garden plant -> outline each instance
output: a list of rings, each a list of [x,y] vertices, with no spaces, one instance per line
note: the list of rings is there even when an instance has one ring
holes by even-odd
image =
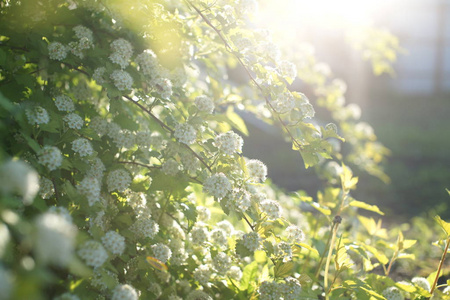
[[[308,47],[290,58],[273,42],[269,30],[258,28],[250,21],[259,8],[256,0],[138,0],[132,1],[110,0],[0,0],[0,299],[56,299],[60,300],[95,299],[190,299],[450,299],[450,290],[443,277],[450,236],[450,224],[436,216],[434,220],[413,219],[409,225],[384,227],[381,209],[351,196],[358,183],[352,167],[387,181],[381,165],[389,151],[378,141],[371,126],[362,120],[358,105],[345,103],[346,84],[334,76],[327,65],[317,60]],[[302,191],[286,194],[268,181],[265,163],[242,155],[243,138],[248,132],[242,115],[244,111],[279,129],[305,163],[297,168],[313,168],[324,187],[314,196]],[[369,28],[355,42],[378,73],[391,72],[391,64],[400,48],[397,39],[384,30]],[[296,77],[313,88],[310,96],[289,88]],[[245,82],[232,80],[231,69],[240,69],[246,77]],[[328,112],[329,120],[314,118],[316,107]]]

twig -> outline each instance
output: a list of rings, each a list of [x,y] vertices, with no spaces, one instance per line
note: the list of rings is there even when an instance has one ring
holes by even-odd
[[[432,295],[436,287],[439,277],[440,273],[446,257],[447,252],[448,252],[450,241],[450,237],[448,237],[446,242],[446,246],[441,258],[438,268],[436,276],[432,287],[430,292]]]

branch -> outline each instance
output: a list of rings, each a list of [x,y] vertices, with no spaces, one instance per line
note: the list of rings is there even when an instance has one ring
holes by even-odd
[[[261,93],[266,103],[269,107],[273,114],[275,114],[284,129],[290,137],[292,141],[299,149],[303,149],[303,145],[294,137],[285,123],[282,119],[280,115],[276,112],[269,99],[264,93],[264,91],[260,85],[253,76],[250,71],[241,59],[232,48],[227,41],[220,30],[212,24],[210,20],[189,0],[185,0],[200,16],[218,35],[224,44],[227,50],[228,51],[235,56],[238,61],[245,70],[247,74],[250,79],[256,86]]]

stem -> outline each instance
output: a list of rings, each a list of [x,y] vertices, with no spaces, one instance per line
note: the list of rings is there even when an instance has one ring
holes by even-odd
[[[393,263],[396,259],[398,255],[398,250],[396,250],[393,255],[393,257],[392,257],[388,266],[387,270],[385,270],[385,275],[388,276],[391,270],[391,268],[393,264]]]
[[[441,258],[438,268],[435,280],[430,292],[432,295],[436,287],[442,267],[444,263],[449,247],[450,241],[450,237],[448,237],[446,241],[446,246]]]
[[[322,254],[320,259],[319,264],[316,271],[315,275],[316,279],[319,275],[323,262],[324,259],[330,244],[331,243],[332,235],[330,234],[327,241],[324,252]],[[333,232],[336,225],[334,222],[331,229],[331,232]]]
[[[332,236],[331,241],[329,247],[326,263],[325,269],[324,280],[324,290],[327,290],[328,284],[328,276],[330,261],[331,261],[332,251],[334,246],[334,242],[336,237],[337,231],[338,228],[340,223],[336,222],[333,224],[336,224],[332,233]],[[328,299],[328,294],[326,294],[326,299]]]

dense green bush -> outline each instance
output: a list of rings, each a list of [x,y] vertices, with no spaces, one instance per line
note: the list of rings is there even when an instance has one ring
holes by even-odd
[[[93,1],[46,1],[0,1],[0,65],[1,163],[0,246],[0,299],[392,299],[436,297],[450,299],[435,287],[442,270],[434,274],[441,253],[446,253],[449,240],[450,225],[437,218],[446,235],[432,253],[425,252],[436,237],[431,230],[418,222],[411,232],[423,235],[405,239],[400,228],[384,229],[379,220],[358,214],[361,209],[382,216],[378,208],[350,196],[358,181],[346,163],[352,163],[372,175],[387,179],[379,165],[387,150],[378,142],[370,125],[358,121],[358,107],[344,103],[345,83],[332,77],[327,66],[316,61],[311,52],[305,51],[295,63],[285,60],[266,30],[254,28],[248,18],[257,10],[257,2],[251,0],[229,1]],[[265,122],[282,128],[286,138],[301,155],[306,167],[313,167],[326,184],[314,198],[301,191],[288,196],[266,181],[267,168],[261,161],[243,157],[242,150],[246,126],[236,110],[246,110]],[[304,94],[289,91],[288,86],[297,76],[315,87],[317,105],[329,110],[333,122],[322,126],[314,118],[314,107]],[[384,53],[391,50],[393,36],[370,34],[379,47],[363,41],[377,71],[390,69]],[[240,86],[229,81],[227,69],[241,65],[249,78],[248,85]],[[431,259],[436,266],[424,272],[408,263],[420,254],[420,260]],[[407,253],[420,237],[424,248]],[[348,149],[344,156],[339,151],[344,139]]]

